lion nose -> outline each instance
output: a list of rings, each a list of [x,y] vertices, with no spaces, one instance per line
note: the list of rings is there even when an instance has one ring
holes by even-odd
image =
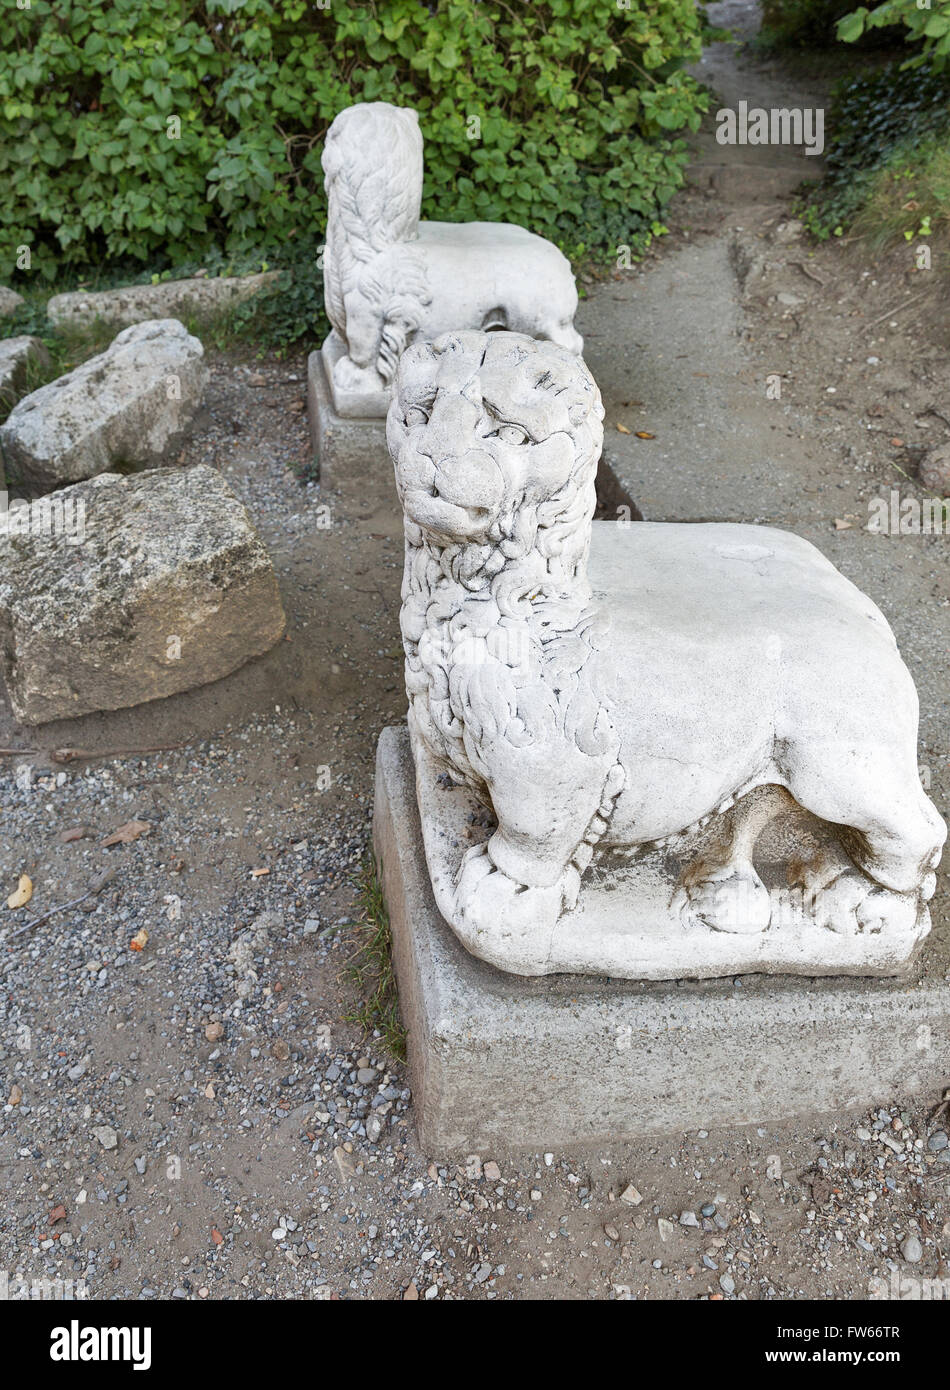
[[[494,510],[504,498],[504,480],[500,470],[494,459],[486,451],[470,450],[464,454],[444,458],[437,463],[434,485],[439,494],[447,501],[460,506]]]

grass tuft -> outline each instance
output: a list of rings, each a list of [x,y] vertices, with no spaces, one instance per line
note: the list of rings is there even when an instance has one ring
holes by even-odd
[[[406,1031],[399,1018],[397,986],[392,964],[391,933],[389,918],[374,861],[370,856],[363,864],[358,882],[358,902],[360,911],[356,923],[359,945],[347,965],[347,974],[360,993],[361,999],[344,1017],[346,1021],[359,1024],[367,1036],[376,1031],[380,1032],[391,1055],[400,1062],[406,1062]]]

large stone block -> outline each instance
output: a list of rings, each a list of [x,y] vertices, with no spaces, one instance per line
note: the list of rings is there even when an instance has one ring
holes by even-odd
[[[9,473],[31,490],[42,492],[95,476],[119,465],[145,467],[161,464],[178,447],[201,400],[208,376],[202,344],[173,318],[142,323],[121,331],[106,351],[19,401],[0,430],[0,440]]]
[[[271,647],[283,635],[285,620],[271,561],[244,508],[217,470],[201,465],[185,470],[154,470],[130,476],[102,475],[7,514],[7,536],[0,539],[0,661],[15,716],[30,725],[134,705],[217,680]]]
[[[526,979],[497,969],[467,953],[436,908],[423,846],[408,733],[403,727],[383,730],[377,751],[374,846],[390,920],[402,1019],[407,1026],[410,1069],[421,1142],[427,1154],[455,1156],[469,1152],[590,1146],[639,1136],[732,1124],[765,1123],[852,1107],[886,1103],[945,1085],[950,1068],[950,984],[946,946],[930,955],[926,967],[911,981],[799,978],[780,974],[694,981],[639,982],[561,974]]]
[[[48,318],[58,326],[86,326],[98,322],[117,325],[130,325],[153,319],[169,317],[207,321],[252,297],[277,279],[280,272],[270,271],[242,277],[195,277],[152,284],[128,286],[92,293],[80,291],[60,294],[51,298],[47,306]]]

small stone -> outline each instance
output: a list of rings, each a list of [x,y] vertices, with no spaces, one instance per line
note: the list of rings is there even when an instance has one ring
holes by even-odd
[[[938,1152],[947,1149],[950,1141],[946,1132],[942,1130],[937,1130],[929,1138],[927,1142],[928,1149],[932,1152]]]
[[[663,1218],[658,1218],[657,1227],[661,1240],[665,1243],[671,1239],[674,1233],[675,1228],[672,1222]]]
[[[546,1153],[543,1155],[545,1166],[549,1167],[552,1166],[554,1159],[554,1153]]]
[[[375,1080],[377,1073],[374,1068],[367,1066],[363,1066],[358,1069],[357,1076],[358,1083],[362,1085],[369,1085]]]
[[[950,494],[950,444],[945,444],[929,451],[922,460],[919,467],[919,478],[924,487],[944,497]]]
[[[643,1200],[642,1195],[634,1185],[630,1183],[620,1195],[620,1200],[626,1204],[634,1206],[638,1206]]]
[[[23,1096],[22,1088],[17,1084],[13,1082],[8,1097],[8,1103],[12,1106],[18,1105],[22,1102]]]
[[[701,1214],[703,1218],[710,1219],[716,1215],[717,1207],[715,1203],[710,1202],[703,1205],[701,1209]]]
[[[10,408],[25,392],[29,368],[32,362],[46,366],[50,363],[48,352],[40,339],[27,335],[0,340],[0,407]]]
[[[680,1215],[679,1220],[679,1224],[685,1227],[699,1227],[699,1221],[694,1211],[683,1211]]]
[[[618,1228],[614,1225],[608,1222],[604,1227],[604,1232],[608,1239],[615,1242],[619,1242],[620,1236]]]
[[[490,1182],[498,1182],[501,1178],[501,1172],[497,1163],[491,1161],[483,1165],[483,1174],[486,1180]]]
[[[147,1160],[143,1155],[134,1159],[134,1166],[138,1174],[144,1176],[147,1168]]]
[[[923,1249],[921,1241],[916,1234],[910,1233],[900,1245],[900,1250],[903,1257],[908,1263],[918,1263],[923,1257]]]
[[[779,244],[788,244],[797,240],[803,235],[804,225],[799,219],[787,219],[777,225],[773,233],[773,240]]]
[[[224,1036],[225,1029],[223,1024],[219,1022],[213,1022],[206,1025],[204,1031],[206,1041],[213,1042],[217,1041]]]
[[[735,1283],[732,1277],[728,1274],[722,1274],[719,1279],[719,1284],[722,1291],[728,1295],[734,1294],[735,1289]]]
[[[105,1149],[110,1150],[117,1147],[117,1133],[111,1126],[98,1126],[93,1128],[92,1132]]]
[[[21,305],[25,302],[23,296],[5,286],[0,286],[0,316],[8,316],[13,314],[17,309]]]

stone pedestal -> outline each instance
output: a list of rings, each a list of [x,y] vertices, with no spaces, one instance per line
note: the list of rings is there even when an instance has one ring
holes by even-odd
[[[565,974],[525,978],[500,971],[469,954],[444,922],[434,902],[416,803],[414,770],[406,728],[389,728],[379,738],[373,842],[391,922],[402,1017],[408,1029],[410,1067],[421,1142],[428,1154],[449,1156],[477,1150],[537,1150],[600,1144],[643,1135],[729,1124],[769,1123],[805,1114],[880,1103],[945,1084],[950,1068],[950,991],[945,954],[931,948],[925,970],[913,981],[751,975],[695,981],[624,981]],[[623,890],[635,910],[638,886],[633,873]],[[653,890],[647,876],[639,887],[648,908]]]
[[[307,408],[314,456],[318,464],[320,481],[323,486],[341,492],[357,492],[369,484],[375,489],[385,482],[395,492],[392,482],[392,462],[386,443],[385,417],[376,416],[342,415],[336,408],[327,369],[325,351],[313,351],[308,358]]]

